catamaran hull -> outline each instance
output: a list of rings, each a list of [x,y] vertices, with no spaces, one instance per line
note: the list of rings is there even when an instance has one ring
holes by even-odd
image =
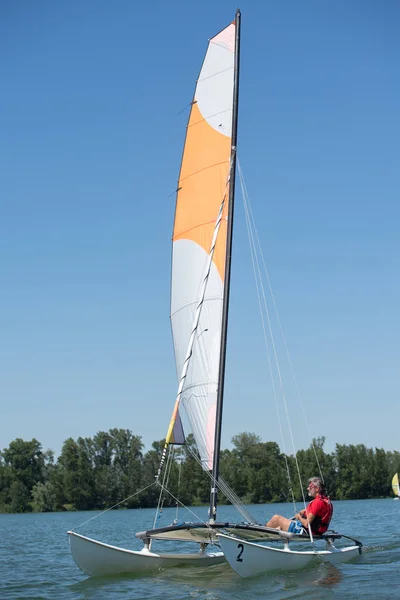
[[[75,562],[80,569],[88,575],[92,576],[113,575],[123,573],[130,573],[137,574],[160,570],[161,569],[182,566],[193,566],[206,567],[225,562],[223,552],[208,553],[202,552],[190,554],[168,553],[159,554],[151,552],[145,548],[140,551],[129,550],[106,544],[70,531],[68,531],[71,553]]]
[[[287,570],[298,570],[307,567],[312,561],[321,560],[335,563],[346,562],[359,555],[361,551],[359,546],[352,546],[338,549],[333,547],[329,550],[317,551],[293,551],[288,548],[280,549],[249,542],[239,538],[219,533],[218,538],[226,560],[235,571],[241,576],[245,578],[264,574],[270,571],[278,570],[282,569]]]

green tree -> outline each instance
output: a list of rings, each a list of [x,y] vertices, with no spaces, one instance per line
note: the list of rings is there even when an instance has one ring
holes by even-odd
[[[391,479],[386,452],[382,449],[376,447],[373,456],[373,468],[371,474],[371,491],[370,496],[373,497],[390,495],[391,491]]]
[[[257,503],[262,503],[272,501],[280,501],[283,490],[286,488],[286,472],[284,458],[280,451],[278,444],[273,442],[255,444],[248,452],[248,458],[250,466],[249,487],[251,494],[251,501]]]
[[[220,471],[220,475],[229,486],[233,490],[237,496],[243,500],[247,499],[248,489],[248,470],[245,464],[239,457],[237,452],[225,449],[221,451]],[[227,501],[221,493],[220,502]]]
[[[373,453],[372,449],[368,449],[363,445],[344,445],[336,444],[335,459],[337,470],[337,486],[335,496],[339,499],[349,499],[366,498],[371,497],[371,474],[373,471]]]
[[[55,490],[53,485],[49,480],[44,484],[40,482],[35,485],[32,490],[32,507],[35,512],[51,512],[57,509],[56,496]]]
[[[125,505],[130,508],[134,508],[140,506],[140,497],[134,494],[140,489],[142,482],[143,456],[143,445],[141,436],[133,435],[129,429],[113,429],[109,431],[112,440],[113,450],[113,467],[115,475],[116,490],[120,498],[128,498]]]
[[[90,509],[95,507],[94,484],[92,454],[92,440],[89,438],[78,438],[77,442],[70,438],[64,442],[58,462],[60,468],[57,474],[57,481],[56,490],[58,503],[62,502],[65,507],[80,510]]]
[[[253,502],[254,501],[252,466],[250,458],[255,448],[261,443],[261,439],[257,434],[246,432],[242,432],[232,437],[231,441],[233,445],[233,449],[228,459],[227,466],[223,465],[222,470],[225,474],[228,469],[227,481],[232,483],[232,488],[239,497],[245,502]]]
[[[23,482],[17,479],[13,479],[11,483],[10,490],[10,498],[9,511],[13,513],[18,513],[31,512],[32,509],[31,504],[31,493],[30,491]]]
[[[181,498],[183,503],[187,505],[193,504],[195,505],[204,504],[208,504],[210,500],[210,494],[211,480],[200,464],[200,457],[193,434],[189,434],[186,439],[186,443],[182,448],[184,459],[182,465],[181,488]]]
[[[160,463],[163,449],[165,444],[165,440],[158,441],[154,441],[152,445],[152,449],[147,452],[144,456],[142,464],[142,470],[141,487],[146,489],[139,495],[139,502],[141,507],[153,507],[157,506],[160,490],[158,486],[154,485]]]
[[[9,444],[9,448],[2,450],[2,458],[5,469],[3,472],[3,478],[7,483],[8,489],[3,491],[3,497],[11,512],[25,512],[31,510],[30,502],[32,498],[31,491],[34,485],[40,482],[43,483],[45,475],[45,455],[43,454],[41,445],[35,438],[28,442],[18,438]]]
[[[5,464],[3,457],[0,451],[0,512],[11,512],[11,488],[12,478],[11,467]]]

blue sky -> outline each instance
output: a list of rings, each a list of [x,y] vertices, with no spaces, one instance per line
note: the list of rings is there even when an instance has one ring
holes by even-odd
[[[227,0],[137,3],[132,1],[33,2],[2,2],[0,25],[1,128],[0,147],[0,449],[17,437],[35,438],[58,454],[66,437],[90,436],[113,427],[128,428],[142,437],[146,447],[165,436],[176,392],[176,377],[169,320],[170,261],[174,198],[189,104],[208,39],[234,18],[236,5]],[[337,442],[397,449],[400,389],[398,375],[400,327],[399,168],[400,44],[397,27],[400,10],[397,2],[291,0],[241,3],[243,23],[239,131],[239,155],[312,435],[325,435],[329,452]],[[280,441],[268,376],[239,193],[235,229],[223,447],[228,447],[232,436],[243,431],[255,432],[265,441]],[[290,407],[297,448],[310,445],[299,406]]]

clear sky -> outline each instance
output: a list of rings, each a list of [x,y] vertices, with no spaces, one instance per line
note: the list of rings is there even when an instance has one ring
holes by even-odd
[[[166,434],[177,386],[169,319],[171,239],[176,187],[189,104],[208,39],[233,19],[237,4],[227,0],[137,2],[133,0],[40,1],[4,0],[0,12],[0,449],[16,438],[36,439],[59,454],[63,441],[114,427],[128,428],[142,437],[147,449]],[[399,3],[395,1],[243,0],[239,143],[239,155],[312,435],[326,435],[328,452],[338,442],[397,449],[400,412],[400,282],[399,204],[400,76]],[[268,378],[240,197],[236,213],[223,445],[228,448],[232,436],[243,431],[255,432],[265,441],[280,440]],[[310,445],[299,407],[291,409],[297,448]]]

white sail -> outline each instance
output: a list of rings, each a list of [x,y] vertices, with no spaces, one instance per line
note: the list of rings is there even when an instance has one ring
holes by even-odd
[[[400,498],[400,490],[398,473],[397,473],[393,476],[392,481],[392,487],[394,495],[398,498],[399,496]]]

